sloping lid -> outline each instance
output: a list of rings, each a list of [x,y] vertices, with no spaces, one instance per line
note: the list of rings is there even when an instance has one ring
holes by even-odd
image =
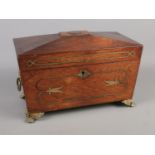
[[[18,38],[14,39],[14,43],[16,48],[17,54],[21,55],[24,54],[43,54],[61,52],[66,52],[87,51],[94,51],[101,50],[109,48],[113,48],[126,47],[142,45],[137,42],[130,39],[116,32],[93,32],[81,31],[79,32],[64,32],[56,34],[46,35],[36,36],[30,37]]]

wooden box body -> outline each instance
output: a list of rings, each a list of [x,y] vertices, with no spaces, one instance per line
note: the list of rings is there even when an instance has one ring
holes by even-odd
[[[142,45],[116,32],[98,32],[94,33],[84,32],[65,32],[56,34],[21,38],[14,39],[14,42],[16,49],[19,66],[20,74],[28,110],[30,112],[44,112],[64,109],[104,103],[132,99],[142,52]]]

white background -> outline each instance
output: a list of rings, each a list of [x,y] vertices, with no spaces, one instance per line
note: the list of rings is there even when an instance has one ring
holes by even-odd
[[[126,18],[135,19],[139,18],[144,19],[155,18],[154,4],[154,0],[145,0],[141,1],[137,0],[116,0],[107,0],[109,1],[101,0],[93,0],[89,1],[85,0],[77,0],[79,1],[71,0],[43,0],[45,1],[39,0],[35,1],[29,0],[24,1],[18,0],[0,0],[0,18],[65,18],[69,18],[73,19],[78,18],[95,18],[108,19],[115,18],[128,19]],[[47,136],[26,136],[28,137],[22,136],[23,137],[15,136],[1,136],[0,143],[1,148],[0,151],[1,154],[22,154],[26,155],[31,153],[36,154],[50,154],[48,153],[57,154],[111,154],[117,154],[122,155],[127,154],[154,154],[154,136],[88,136],[71,136]],[[153,94],[154,87],[153,83],[150,82],[145,92]],[[153,61],[153,55],[147,55],[149,59],[144,59],[149,62],[151,56],[151,61],[150,66]],[[13,53],[12,54],[12,62],[15,64]],[[12,76],[17,77],[14,69]],[[4,111],[8,109],[8,107],[1,107]],[[151,40],[151,37],[144,38],[142,39]],[[13,82],[9,82],[13,85],[10,87],[15,88]],[[9,106],[10,109],[14,109],[13,104],[11,107]],[[14,125],[10,130],[15,130]],[[153,36],[153,30],[152,33],[147,36]],[[148,29],[147,26],[145,32],[147,33]],[[24,106],[20,106],[21,111]],[[1,114],[1,119],[5,120]],[[153,54],[153,45],[151,54]],[[20,116],[23,114],[20,110]],[[17,102],[18,106],[22,105]],[[141,84],[147,83],[143,81]],[[16,126],[16,128],[20,128],[20,126]],[[11,45],[12,50],[14,45]],[[151,78],[151,75],[147,76]],[[2,96],[4,93],[2,90]],[[143,93],[142,97],[145,96]],[[14,66],[11,67],[15,69]],[[4,68],[5,72],[7,70]],[[153,41],[150,43],[153,44]],[[3,103],[3,100],[0,101]]]
[[[154,33],[155,20],[85,20],[63,20],[0,20],[1,29],[0,30],[0,39],[1,55],[0,59],[1,77],[0,83],[1,85],[0,90],[1,94],[0,115],[0,120],[1,124],[0,129],[0,134],[155,134],[155,111],[154,113],[155,105],[155,98],[154,94],[155,88],[154,82],[155,74],[154,66],[155,68],[154,58],[155,56],[154,49],[155,31]],[[18,68],[15,51],[12,39],[15,37],[29,36],[34,35],[56,33],[62,31],[71,31],[74,30],[103,31],[117,31],[138,41],[144,45],[144,49],[135,91],[134,95],[134,99],[136,103],[136,107],[130,108],[123,106],[118,106],[111,104],[71,110],[67,110],[60,112],[52,112],[45,115],[42,119],[31,125],[24,122],[25,116],[25,102],[19,98],[19,94],[16,88],[16,78],[18,75]]]

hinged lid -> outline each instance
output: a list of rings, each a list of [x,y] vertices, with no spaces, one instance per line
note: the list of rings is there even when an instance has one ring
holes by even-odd
[[[77,32],[63,32],[56,34],[44,35],[28,37],[14,39],[15,47],[16,47],[17,55],[22,55],[39,54],[43,54],[67,52],[88,51],[95,51],[107,49],[112,48],[128,47],[132,47],[142,45],[137,42],[130,39],[116,32],[94,32],[81,31]]]

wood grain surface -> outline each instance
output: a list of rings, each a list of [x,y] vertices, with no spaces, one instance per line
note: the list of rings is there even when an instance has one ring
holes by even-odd
[[[88,33],[79,33],[69,32],[59,34],[20,38],[14,40],[16,48],[20,71],[21,78],[25,95],[27,106],[29,112],[44,112],[91,105],[124,100],[132,98],[138,72],[142,50],[142,45],[118,33],[114,32]]]

